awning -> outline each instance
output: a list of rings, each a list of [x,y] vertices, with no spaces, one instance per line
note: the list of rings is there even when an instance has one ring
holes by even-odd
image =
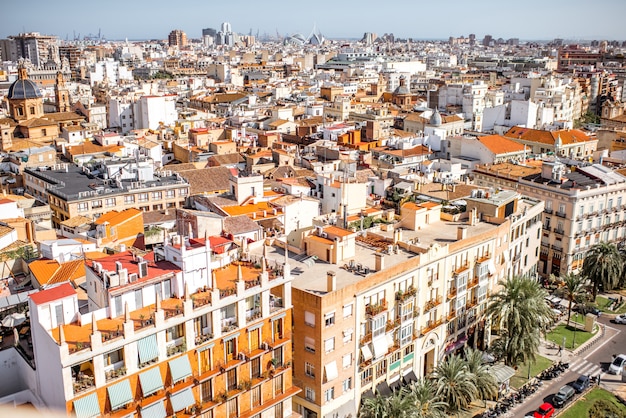
[[[417,381],[418,379],[413,370],[412,370],[407,373],[407,374],[403,376],[403,380],[406,385],[408,385],[412,383]]]
[[[175,394],[170,397],[170,401],[174,412],[177,412],[191,406],[195,403],[195,399],[191,390],[191,388],[187,388],[182,391]]]
[[[91,418],[96,417],[101,415],[101,412],[98,400],[97,394],[95,392],[91,394],[80,399],[74,400],[74,407],[75,413],[77,418]]]
[[[387,340],[384,336],[378,338],[373,341],[374,354],[374,358],[378,359],[382,357],[387,354],[388,349],[388,345]]]
[[[389,348],[393,347],[394,346],[394,342],[393,335],[391,334],[386,334],[387,346]]]
[[[158,358],[158,347],[157,343],[156,334],[154,334],[137,341],[137,344],[139,356],[139,363],[145,363]]]
[[[488,272],[490,275],[494,275],[496,272],[495,264],[494,263],[493,259],[490,259],[488,263]]]
[[[156,392],[164,387],[160,371],[158,367],[155,367],[139,374],[139,378],[143,395],[144,398]]]
[[[402,381],[399,379],[398,379],[393,382],[389,384],[389,388],[394,392],[400,389],[402,385]]]
[[[376,389],[377,393],[381,395],[382,396],[391,396],[392,394],[391,390],[386,382],[381,382],[381,383],[377,385]]]
[[[370,360],[372,357],[372,353],[369,347],[369,345],[363,345],[365,346],[361,347],[361,353],[363,357],[363,360],[366,361]]]
[[[326,381],[330,381],[337,378],[338,376],[338,371],[336,361],[332,361],[324,366],[326,375]]]
[[[162,400],[157,402],[146,407],[141,408],[141,418],[166,418],[167,414]]]
[[[192,375],[191,366],[187,354],[180,357],[170,361],[169,364],[170,371],[173,384],[187,377]]]
[[[369,389],[363,393],[361,397],[361,400],[367,399],[368,398],[372,399],[376,397],[375,396],[371,389]]]
[[[503,383],[507,381],[515,375],[515,370],[512,368],[503,364],[497,364],[490,367],[488,371],[491,374],[495,377],[498,384]]]
[[[129,380],[127,379],[108,387],[107,390],[111,407],[111,410],[115,410],[133,401],[133,397],[131,389]]]

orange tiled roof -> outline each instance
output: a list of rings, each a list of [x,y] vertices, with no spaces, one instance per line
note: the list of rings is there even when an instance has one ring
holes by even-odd
[[[332,235],[341,236],[339,237],[344,237],[355,234],[355,233],[350,230],[346,230],[346,229],[334,226],[331,225],[324,228],[324,231]]]
[[[129,220],[138,215],[142,214],[142,211],[134,208],[130,208],[124,210],[120,212],[113,210],[104,214],[98,218],[95,222],[96,224],[100,225],[107,221],[111,226],[118,225]]]
[[[52,277],[58,269],[60,267],[60,263],[55,260],[53,260],[42,258],[43,259],[36,260],[30,263],[29,266],[31,273],[40,284],[47,284]]]
[[[562,145],[567,145],[594,140],[579,129],[547,131],[516,126],[507,131],[504,135],[505,137],[527,141],[541,143],[549,145],[554,145],[557,138],[560,136]]]
[[[486,136],[482,136],[477,138],[479,142],[486,146],[490,151],[497,155],[502,154],[514,153],[519,152],[524,152],[525,146],[505,137],[498,135],[488,135]]]
[[[85,263],[83,259],[77,259],[62,264],[48,282],[48,284],[56,284],[74,280],[78,279],[85,276]]]

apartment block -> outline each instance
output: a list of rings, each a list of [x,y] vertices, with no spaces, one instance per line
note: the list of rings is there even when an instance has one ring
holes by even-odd
[[[409,383],[429,373],[445,355],[469,346],[483,349],[490,344],[490,326],[484,315],[488,295],[497,289],[497,281],[513,275],[534,276],[539,255],[543,203],[509,191],[495,192],[477,191],[463,201],[467,211],[454,213],[433,202],[406,203],[413,206],[408,215],[415,218],[408,226],[358,234],[352,242],[352,255],[338,262],[317,263],[309,253],[297,257],[300,261],[290,261],[293,271],[299,271],[293,282],[294,366],[294,383],[303,390],[294,399],[294,409],[305,418],[356,416],[362,399],[377,393],[388,395],[393,389]]]
[[[121,417],[201,416],[206,417],[298,417],[292,411],[292,397],[300,390],[292,385],[291,314],[291,278],[287,264],[267,271],[264,262],[234,261],[238,246],[221,244],[221,250],[215,252],[208,240],[176,236],[171,244],[167,244],[161,254],[121,252],[95,261],[86,267],[89,312],[79,312],[76,292],[71,285],[65,284],[31,295],[30,308],[38,394],[46,407],[74,414],[79,418],[100,416]],[[218,268],[224,258],[233,262]]]

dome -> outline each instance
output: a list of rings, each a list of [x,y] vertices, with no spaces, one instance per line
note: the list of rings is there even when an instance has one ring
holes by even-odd
[[[442,118],[440,114],[436,108],[430,119],[430,124],[434,126],[440,126],[442,123]]]
[[[18,79],[11,85],[9,89],[7,98],[10,100],[15,99],[28,99],[41,98],[42,96],[41,92],[37,86],[34,82],[28,79]]]
[[[396,95],[409,95],[410,93],[409,89],[404,85],[400,85],[394,90],[393,94]]]

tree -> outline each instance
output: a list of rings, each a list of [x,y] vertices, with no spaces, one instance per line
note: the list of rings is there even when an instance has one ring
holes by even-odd
[[[476,386],[478,393],[478,398],[485,401],[496,397],[498,390],[498,385],[493,374],[490,373],[488,367],[483,360],[483,352],[467,347],[464,351],[466,365],[473,378],[474,385]]]
[[[445,411],[447,405],[437,395],[437,389],[431,380],[422,378],[413,383],[409,386],[407,395],[410,399],[413,412],[412,418],[444,418],[448,416]]]
[[[584,282],[585,280],[579,275],[570,273],[566,275],[561,277],[561,279],[564,284],[564,294],[565,298],[569,301],[568,308],[567,324],[569,325],[571,315],[572,305],[575,300],[582,295],[586,293]]]
[[[594,302],[597,295],[598,288],[602,286],[604,290],[610,290],[619,285],[622,279],[621,277],[623,270],[623,260],[616,245],[608,242],[600,242],[592,247],[586,255],[582,268],[582,275],[592,283],[592,293]]]
[[[472,401],[479,395],[472,375],[468,370],[467,364],[457,355],[453,355],[448,357],[437,365],[433,371],[431,376],[437,389],[437,395],[441,400],[447,404],[447,413],[455,413],[467,409]]]
[[[505,364],[513,367],[528,360],[534,361],[540,342],[540,333],[546,330],[548,326],[553,320],[553,314],[545,299],[547,293],[535,279],[524,277],[515,276],[506,280],[499,280],[500,291],[491,296],[486,313],[494,325],[494,328],[500,330],[500,340],[499,344],[502,348],[502,354],[505,360]]]
[[[407,393],[406,388],[396,392],[389,397],[385,397],[379,394],[372,398],[367,398],[364,400],[359,413],[359,418],[392,418],[396,417],[403,418],[413,418],[411,400]]]

